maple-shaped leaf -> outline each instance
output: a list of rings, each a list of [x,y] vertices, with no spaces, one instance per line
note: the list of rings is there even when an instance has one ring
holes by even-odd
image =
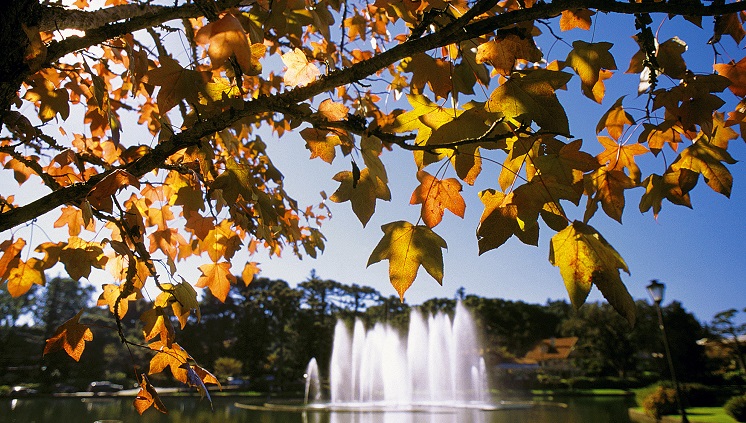
[[[21,238],[14,240],[12,239],[3,241],[0,245],[0,251],[4,252],[0,259],[0,281],[7,279],[7,275],[10,270],[17,265],[20,260],[20,254],[26,244],[25,240]]]
[[[162,56],[158,58],[161,66],[157,68],[149,70],[142,80],[143,82],[160,87],[156,100],[160,114],[163,115],[185,99],[191,104],[199,104],[199,93],[204,91],[204,87],[208,77],[206,72],[200,72],[183,68],[178,62],[169,56]]]
[[[32,285],[37,284],[43,286],[46,282],[44,271],[44,263],[36,258],[31,258],[25,262],[19,260],[16,265],[11,268],[7,275],[7,289],[11,296],[16,298],[28,292]]]
[[[304,52],[298,48],[286,53],[281,56],[283,62],[287,68],[284,77],[284,84],[289,87],[303,86],[315,81],[320,74],[320,71],[316,65],[309,62]]]
[[[92,268],[103,269],[108,259],[104,254],[103,249],[98,242],[89,242],[77,237],[70,237],[66,245],[59,251],[59,261],[64,264],[66,270],[71,278],[77,280],[83,277],[88,278]]]
[[[640,211],[644,213],[652,208],[656,219],[662,207],[662,200],[666,199],[674,204],[692,208],[690,197],[688,191],[681,188],[682,173],[691,172],[681,169],[675,170],[669,169],[662,175],[652,174],[645,179],[641,185],[645,187],[646,191],[641,198],[639,206]]]
[[[306,142],[306,147],[311,153],[310,159],[319,158],[328,163],[331,164],[336,157],[336,147],[342,144],[341,139],[328,130],[312,128],[306,128],[300,131],[300,135]]]
[[[358,13],[357,7],[355,8],[355,12],[353,16],[344,20],[343,22],[343,26],[348,29],[348,33],[349,41],[353,41],[358,38],[359,38],[365,41],[366,37],[366,30],[368,22],[365,17]]]
[[[503,244],[515,234],[525,244],[538,245],[539,225],[535,222],[519,222],[518,215],[518,206],[512,203],[514,193],[507,194],[489,189],[479,193],[484,208],[477,231],[477,236],[480,255],[490,250],[497,248]]]
[[[592,17],[596,12],[586,9],[569,9],[563,11],[559,23],[561,31],[568,31],[575,28],[586,30],[590,29],[592,21]]]
[[[135,301],[142,296],[141,291],[137,290],[128,295],[123,291],[126,285],[104,284],[102,287],[103,291],[100,295],[97,301],[97,306],[107,305],[111,313],[116,313],[120,319],[124,318],[127,313],[130,300],[131,301]]]
[[[242,244],[240,238],[232,228],[232,223],[226,219],[209,231],[207,235],[200,244],[201,250],[206,252],[213,262],[217,262],[224,257],[229,261]]]
[[[376,200],[381,199],[386,201],[390,201],[391,195],[389,188],[380,178],[371,175],[367,167],[360,171],[359,178],[354,177],[353,172],[347,171],[343,171],[336,174],[333,179],[341,184],[329,199],[338,203],[350,201],[353,211],[363,225],[366,225],[375,211]]]
[[[602,70],[616,70],[617,68],[615,61],[609,50],[614,44],[606,42],[589,43],[579,40],[573,41],[573,48],[568,55],[565,61],[565,65],[571,67],[577,73],[581,80],[584,94],[596,102],[601,103],[602,98],[589,94],[593,93],[596,85],[601,79]]]
[[[261,271],[259,267],[259,263],[255,262],[247,262],[244,267],[243,272],[242,270],[241,276],[245,286],[249,286],[253,280],[255,275],[259,274]]]
[[[240,196],[243,200],[244,204],[248,202],[254,206],[254,209],[265,224],[269,224],[277,220],[278,214],[274,207],[272,200],[267,193],[257,188],[251,170],[251,164],[244,158],[239,157],[235,159],[226,160],[226,170],[218,176],[212,184],[212,188],[222,190],[222,196],[229,205],[236,205]]]
[[[141,374],[141,378],[139,382],[140,390],[136,396],[135,400],[133,402],[134,407],[141,416],[145,410],[146,410],[152,406],[157,410],[168,415],[168,411],[159,396],[154,386],[149,381],[145,374]]]
[[[499,74],[507,76],[511,74],[518,60],[524,60],[530,62],[540,62],[543,56],[541,52],[536,46],[532,37],[523,37],[513,34],[509,34],[504,37],[495,39],[479,45],[477,49],[476,59],[476,63],[490,63]]]
[[[596,134],[600,133],[604,129],[606,129],[613,139],[618,140],[622,135],[624,131],[624,127],[628,125],[635,125],[635,120],[623,107],[622,102],[625,96],[621,96],[615,103],[602,117],[599,121],[596,128]]]
[[[441,249],[447,248],[446,241],[426,226],[419,225],[415,226],[405,221],[398,221],[386,224],[381,227],[384,235],[370,255],[367,266],[385,260],[389,260],[389,272],[390,282],[399,294],[402,301],[407,290],[412,284],[417,275],[420,265],[442,286],[443,272],[443,258]]]
[[[411,195],[410,204],[422,204],[421,211],[421,216],[424,222],[428,227],[432,228],[439,224],[443,217],[446,208],[459,217],[464,218],[466,204],[461,194],[462,186],[458,180],[454,178],[450,178],[441,180],[434,177],[424,170],[419,170],[417,176],[420,183]]]
[[[191,356],[181,346],[174,342],[169,346],[161,341],[157,341],[149,344],[149,348],[158,352],[153,357],[150,362],[148,374],[150,375],[162,372],[165,368],[169,368],[174,378],[183,383],[188,383],[187,370],[181,366],[189,363]]]
[[[533,69],[513,73],[509,80],[493,91],[485,107],[488,112],[500,112],[507,118],[515,118],[526,123],[534,120],[543,130],[569,136],[569,126],[566,113],[556,96],[555,90],[564,87],[572,76],[565,72],[542,69]]]
[[[622,282],[619,272],[620,268],[629,274],[626,263],[614,248],[592,227],[575,220],[573,223],[553,236],[550,243],[549,262],[559,268],[573,306],[577,309],[583,305],[593,285],[597,287],[610,304],[633,326],[635,321],[635,302]]]
[[[199,269],[202,273],[198,280],[196,286],[202,288],[207,287],[215,297],[224,302],[227,297],[231,285],[237,282],[236,277],[230,273],[231,264],[228,262],[221,262],[217,263],[209,263],[199,266]]]
[[[452,89],[451,76],[451,66],[450,62],[440,59],[433,58],[424,53],[419,53],[401,61],[399,66],[403,72],[412,72],[411,87],[416,89],[418,93],[422,93],[426,84],[428,85],[437,98],[446,98]]]
[[[644,146],[638,143],[633,143],[629,144],[618,142],[608,137],[600,136],[596,138],[606,150],[597,156],[599,163],[606,166],[607,170],[624,170],[626,167],[629,171],[629,176],[634,180],[639,182],[641,175],[640,169],[635,162],[635,156],[647,153],[648,149]]]
[[[540,137],[533,136],[527,137],[519,137],[507,140],[508,154],[507,154],[498,179],[499,184],[501,189],[506,192],[514,185],[523,168],[526,172],[526,179],[530,180],[535,173],[534,162],[541,146]]]
[[[68,225],[68,234],[71,236],[78,236],[83,228],[90,231],[95,231],[95,220],[90,219],[86,222],[81,208],[69,206],[64,206],[61,211],[61,216],[55,221],[53,227],[58,228]]]
[[[647,142],[649,150],[656,156],[662,149],[664,145],[668,144],[674,152],[678,150],[678,144],[682,143],[681,134],[683,131],[676,121],[669,120],[665,120],[657,125],[647,123],[643,123],[643,130],[638,139],[638,143]]]
[[[383,143],[377,136],[368,136],[364,134],[361,138],[360,145],[361,154],[371,177],[376,177],[384,183],[388,183],[388,176],[384,165],[380,158],[383,150]]]
[[[328,121],[341,121],[347,119],[350,108],[342,103],[335,102],[330,99],[325,99],[319,104],[317,114]]]
[[[714,64],[713,67],[719,74],[729,79],[732,83],[727,87],[737,96],[742,97],[746,96],[746,56],[736,63],[732,62],[725,64]]]
[[[182,330],[186,326],[187,320],[193,309],[196,314],[196,319],[198,323],[201,319],[201,313],[198,300],[197,299],[197,293],[194,289],[191,284],[186,281],[182,278],[182,282],[175,285],[170,293],[175,300],[171,303],[174,313],[180,322]]]
[[[85,341],[93,341],[93,332],[85,325],[78,323],[83,311],[82,309],[74,317],[67,321],[58,328],[53,337],[47,339],[43,353],[43,355],[64,349],[65,352],[76,361],[79,361],[82,354],[85,348]]]
[[[731,14],[715,16],[714,35],[708,42],[710,44],[714,44],[718,43],[724,34],[730,35],[737,44],[746,36],[746,32],[743,28],[741,21],[736,13]]]
[[[52,120],[58,113],[64,121],[68,118],[70,112],[69,103],[69,95],[67,89],[63,88],[55,88],[54,84],[46,79],[42,78],[38,78],[31,81],[32,87],[25,92],[24,99],[38,104],[39,109],[38,115],[42,122],[46,122]]]
[[[122,189],[128,186],[140,187],[139,180],[134,176],[126,171],[121,169],[117,169],[98,182],[91,191],[88,196],[88,201],[91,206],[99,210],[111,212],[113,207],[111,196],[115,194]]]
[[[239,20],[230,13],[226,13],[223,17],[216,21],[211,22],[200,29],[195,36],[195,41],[200,44],[209,44],[207,51],[211,61],[213,69],[220,68],[234,54],[237,62],[243,73],[255,75],[259,73],[253,71],[252,60],[252,52],[245,32]]]
[[[175,336],[174,329],[168,317],[164,312],[161,306],[155,305],[154,307],[142,313],[139,320],[143,323],[143,336],[146,341],[150,340],[158,336],[162,343],[169,346],[173,343]]]
[[[625,203],[624,190],[636,187],[636,182],[620,170],[610,170],[606,168],[601,168],[588,176],[589,191],[597,193],[597,198],[600,202],[605,213],[610,217],[622,224],[622,216]],[[585,222],[591,217],[586,215]],[[592,201],[590,197],[588,201]]]
[[[680,79],[684,78],[686,74],[687,66],[682,56],[683,53],[687,51],[687,44],[676,36],[659,45],[655,55],[659,66],[662,73],[676,79]]]
[[[729,164],[735,164],[736,160],[724,149],[713,144],[703,139],[700,139],[682,151],[677,159],[671,166],[674,169],[685,169],[700,174],[704,177],[705,181],[714,191],[729,197],[731,192],[733,180],[733,176],[723,164],[722,162]]]

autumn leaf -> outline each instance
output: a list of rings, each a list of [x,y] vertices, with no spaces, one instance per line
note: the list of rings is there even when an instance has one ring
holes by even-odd
[[[252,50],[243,28],[239,20],[230,13],[226,13],[223,17],[216,21],[211,22],[200,29],[195,36],[195,41],[200,44],[209,44],[207,51],[214,69],[220,68],[234,54],[237,62],[243,73],[251,75],[257,75],[252,64]]]
[[[737,44],[746,36],[746,32],[743,28],[741,21],[736,13],[726,14],[728,15],[715,16],[714,34],[708,43],[713,44],[718,43],[723,35],[730,35]]]
[[[564,72],[541,69],[534,69],[518,72],[514,72],[510,79],[493,91],[485,107],[488,112],[500,112],[507,118],[515,118],[526,123],[526,119],[536,122],[543,130],[565,135],[569,134],[569,126],[566,113],[555,94],[555,90],[565,86],[572,76]]]
[[[43,355],[64,349],[65,352],[76,361],[79,361],[82,354],[85,348],[85,341],[93,341],[93,333],[88,327],[80,323],[79,320],[82,314],[83,310],[81,310],[72,318],[60,326],[56,331],[53,337],[46,340],[46,344],[44,350]]]
[[[732,62],[725,64],[714,64],[713,67],[719,74],[729,79],[732,83],[727,87],[737,96],[742,97],[746,96],[746,56],[736,63]]]
[[[594,95],[598,93],[596,86],[602,79],[602,70],[616,70],[617,67],[613,57],[609,51],[613,44],[607,42],[589,43],[579,40],[573,41],[573,49],[568,55],[565,61],[565,65],[570,67],[577,73],[581,80],[584,95],[601,104],[603,96]]]
[[[31,257],[27,262],[20,261],[13,267],[9,270],[7,277],[7,289],[11,296],[16,298],[28,292],[33,284],[43,285],[46,283],[43,262]]]
[[[152,308],[142,313],[139,320],[144,324],[142,329],[144,339],[148,341],[156,337],[158,337],[163,344],[169,346],[173,343],[175,335],[173,327],[167,315],[165,315],[162,307],[157,305]]]
[[[89,278],[92,268],[103,269],[108,259],[104,254],[101,244],[94,242],[89,242],[77,237],[70,237],[67,244],[59,251],[59,261],[64,264],[65,269],[70,277],[77,280],[84,277]]]
[[[447,248],[446,242],[428,227],[419,225],[415,226],[405,221],[398,221],[386,224],[381,227],[384,235],[372,252],[367,264],[369,266],[382,260],[389,260],[389,272],[390,282],[399,294],[402,301],[405,293],[413,282],[421,265],[441,286],[443,277],[443,259],[441,249]]]
[[[315,80],[320,75],[320,71],[316,65],[309,62],[304,52],[298,48],[282,55],[282,60],[287,68],[284,77],[284,82],[286,86],[291,87],[302,86],[307,85]]]
[[[368,21],[364,17],[358,13],[356,8],[354,15],[350,18],[345,19],[343,23],[345,28],[348,28],[348,33],[349,41],[353,41],[358,38],[359,38],[365,41],[366,37],[366,29]]]
[[[0,257],[0,280],[7,279],[7,275],[10,270],[17,265],[20,259],[20,254],[26,244],[25,240],[21,238],[14,240],[12,239],[3,241],[0,245],[0,249],[3,253],[2,257]]]
[[[102,287],[103,291],[100,295],[97,301],[97,306],[101,306],[108,305],[110,312],[114,314],[116,309],[116,315],[121,319],[123,319],[127,313],[130,301],[134,301],[141,297],[142,295],[138,289],[127,296],[125,290],[126,285],[104,284]]]
[[[199,104],[199,92],[203,91],[207,77],[207,73],[185,69],[175,60],[169,56],[162,56],[159,58],[161,66],[157,68],[149,70],[142,80],[143,82],[160,87],[157,97],[158,110],[162,116],[185,99],[192,104]]]
[[[188,382],[187,375],[187,370],[181,366],[188,363],[191,357],[181,346],[174,342],[169,346],[160,340],[149,344],[149,348],[157,352],[150,361],[148,375],[160,373],[167,368],[169,368],[174,378],[179,381],[186,384]]]
[[[145,374],[141,374],[139,383],[140,389],[133,403],[134,407],[141,416],[145,410],[146,410],[152,406],[157,410],[168,415],[168,411],[159,396],[154,386],[150,384],[149,380]]]
[[[217,263],[209,263],[199,266],[199,269],[202,273],[198,280],[196,286],[202,288],[208,287],[211,293],[222,302],[226,300],[231,284],[236,284],[236,278],[230,272],[231,263],[227,262],[221,262]]]
[[[139,188],[140,186],[139,180],[134,176],[126,171],[121,169],[117,169],[109,174],[96,184],[87,197],[91,206],[99,210],[111,212],[113,207],[111,196],[115,194],[122,189],[128,186]]]
[[[518,206],[512,202],[514,193],[505,194],[491,189],[479,193],[480,199],[485,206],[477,230],[477,236],[480,255],[490,250],[495,249],[502,245],[515,234],[525,244],[538,245],[539,227],[536,221],[530,222],[520,221],[518,215]]]
[[[689,193],[681,187],[682,173],[689,172],[681,169],[675,170],[669,169],[663,175],[651,174],[641,184],[646,191],[641,198],[639,206],[640,211],[643,213],[649,211],[652,207],[655,218],[657,218],[662,208],[662,200],[666,199],[674,204],[692,208]]]
[[[624,143],[620,143],[607,137],[601,136],[597,138],[606,151],[599,154],[597,157],[599,163],[606,166],[607,170],[624,170],[625,168],[629,170],[629,175],[634,181],[639,181],[641,172],[635,161],[634,157],[640,155],[647,153],[648,149],[644,146],[638,143],[634,143],[628,144]]]
[[[387,185],[379,178],[371,175],[368,168],[365,168],[360,171],[360,176],[355,184],[352,171],[343,171],[336,174],[333,179],[341,184],[329,199],[338,203],[350,201],[353,211],[363,225],[366,225],[374,213],[377,199],[381,199],[387,201],[391,200],[391,194]]]
[[[610,304],[633,326],[635,322],[635,305],[634,301],[621,280],[619,270],[623,270],[629,274],[627,265],[615,249],[591,226],[576,221],[552,237],[550,245],[549,261],[559,268],[573,306],[577,309],[583,305],[593,285],[597,287]]]
[[[412,56],[401,61],[400,66],[402,71],[412,73],[411,86],[416,89],[418,93],[422,93],[426,84],[438,98],[446,98],[452,89],[451,76],[451,64],[445,60],[433,58],[423,52]]]
[[[37,78],[32,81],[32,87],[25,92],[24,99],[38,104],[39,109],[38,115],[42,122],[46,122],[52,120],[58,113],[64,121],[68,118],[70,112],[68,91],[64,88],[56,88],[49,80],[42,78]]]
[[[621,96],[615,103],[600,119],[596,127],[596,134],[600,133],[605,128],[609,134],[613,139],[618,140],[624,132],[624,127],[630,125],[634,125],[636,120],[624,109],[622,103],[624,96]]]
[[[88,219],[87,225],[83,216],[83,210],[77,207],[68,206],[64,206],[61,211],[61,216],[55,221],[53,227],[58,228],[68,225],[68,234],[71,236],[78,236],[83,228],[90,231],[95,231],[95,221],[92,219]]]
[[[572,29],[577,28],[585,30],[591,29],[592,17],[596,12],[586,9],[571,9],[562,11],[562,14],[559,23],[561,31],[568,31]]]
[[[321,117],[328,121],[332,122],[337,121],[341,121],[347,119],[348,115],[350,109],[342,103],[335,102],[329,99],[325,99],[319,104],[317,114]]]
[[[694,172],[703,176],[707,185],[715,191],[727,197],[730,197],[733,181],[733,176],[722,163],[735,164],[736,160],[724,149],[710,143],[703,139],[700,140],[683,150],[672,166],[673,169],[685,169]]]
[[[435,178],[423,169],[417,172],[417,177],[420,183],[412,194],[409,204],[422,204],[421,211],[421,216],[426,225],[430,228],[434,228],[442,219],[446,208],[463,219],[466,205],[464,200],[460,193],[462,187],[458,180],[451,178],[441,180]]]
[[[499,74],[507,76],[511,74],[518,60],[524,60],[530,62],[540,62],[543,56],[541,52],[536,46],[532,37],[522,37],[514,34],[510,34],[504,37],[495,39],[479,45],[477,49],[476,59],[476,63],[490,63]]]
[[[622,216],[625,203],[624,190],[636,187],[637,185],[635,181],[620,170],[610,170],[606,168],[601,168],[587,177],[590,188],[588,191],[597,193],[603,209],[607,215],[622,224]],[[586,222],[589,217],[584,218]],[[588,201],[592,201],[590,197]]]
[[[247,262],[244,267],[241,276],[245,286],[249,286],[253,280],[255,275],[259,274],[262,271],[259,267],[259,263],[255,262]]]
[[[306,148],[311,152],[310,159],[319,158],[328,163],[331,164],[336,157],[336,147],[342,144],[339,137],[333,134],[331,131],[327,130],[312,128],[305,128],[298,133],[306,142]]]

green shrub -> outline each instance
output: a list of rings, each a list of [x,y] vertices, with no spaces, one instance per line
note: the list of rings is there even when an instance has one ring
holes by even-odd
[[[677,414],[678,409],[676,399],[676,392],[674,389],[658,386],[655,390],[644,399],[642,405],[646,412],[657,420],[660,420],[663,415]]]
[[[737,421],[740,422],[746,422],[746,395],[742,395],[740,396],[736,396],[731,398],[724,406],[725,411]]]

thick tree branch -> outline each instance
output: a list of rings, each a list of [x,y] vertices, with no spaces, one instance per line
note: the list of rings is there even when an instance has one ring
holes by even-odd
[[[516,23],[549,18],[556,16],[566,9],[591,8],[599,11],[614,12],[626,14],[656,12],[680,15],[693,15],[710,16],[746,10],[746,2],[710,6],[674,3],[626,3],[604,0],[559,0],[552,3],[509,12],[467,24],[465,20],[458,20],[436,32],[421,38],[410,40],[387,51],[342,70],[335,71],[311,84],[275,95],[246,101],[242,110],[232,109],[207,118],[160,144],[149,153],[125,167],[127,171],[139,178],[162,165],[167,158],[179,150],[198,143],[200,139],[227,127],[245,117],[258,114],[277,111],[310,99],[317,95],[343,85],[362,80],[378,71],[407,57],[439,47],[484,35]],[[73,185],[53,192],[29,204],[0,214],[0,232],[34,219],[66,203],[80,204],[100,180],[109,173],[105,172],[92,178],[85,183]],[[86,36],[87,42],[92,42],[94,38],[104,41],[108,35],[117,36],[135,29],[123,25],[145,25],[145,20],[151,25],[157,22],[154,17],[141,17],[137,24],[128,22],[112,25],[115,31]],[[485,7],[494,0],[484,0],[475,7]],[[82,41],[79,48],[86,47]],[[59,46],[56,51],[60,54]]]

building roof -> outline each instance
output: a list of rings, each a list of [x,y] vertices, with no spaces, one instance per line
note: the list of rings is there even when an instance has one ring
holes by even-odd
[[[574,349],[578,341],[578,337],[566,337],[564,338],[551,338],[542,340],[535,345],[523,358],[517,360],[518,363],[530,364],[531,363],[538,363],[550,360],[566,360]]]

